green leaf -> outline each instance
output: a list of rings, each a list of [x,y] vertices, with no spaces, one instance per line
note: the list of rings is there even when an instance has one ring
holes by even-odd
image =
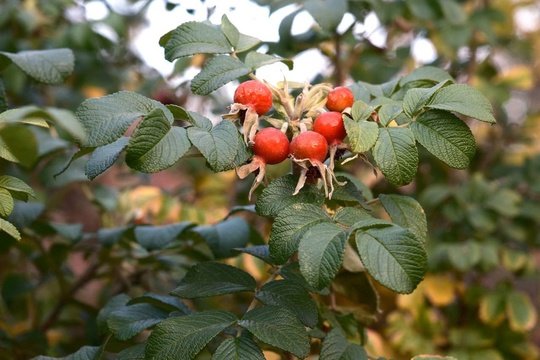
[[[240,34],[238,30],[235,25],[231,23],[226,14],[224,14],[221,19],[221,29],[223,33],[226,37],[228,41],[232,46],[235,49],[239,40]]]
[[[113,94],[98,98],[92,98],[86,100],[77,108],[76,115],[81,122],[87,134],[86,142],[82,145],[86,147],[99,147],[113,142],[125,134],[134,121],[150,113],[157,108],[161,108],[171,124],[173,121],[173,117],[169,110],[161,103],[134,92],[126,91],[121,91]]]
[[[201,72],[196,75],[191,82],[191,89],[194,94],[201,95],[207,95],[233,80],[243,76],[247,75],[251,72],[251,68],[238,59],[228,56],[215,56],[207,61]]]
[[[289,59],[284,59],[271,55],[261,53],[254,51],[250,51],[246,56],[245,60],[245,64],[253,71],[261,67],[279,62],[284,63],[291,71],[293,68],[293,61]]]
[[[125,349],[118,353],[116,358],[114,359],[117,360],[144,360],[145,356],[146,342],[142,342],[144,343],[139,343],[129,347]]]
[[[427,257],[422,242],[407,230],[395,225],[381,227],[373,227],[356,231],[356,243],[359,254],[366,269],[378,282],[392,290],[399,293],[411,293],[423,278],[426,270],[427,262]]]
[[[238,42],[235,49],[237,53],[241,53],[253,48],[261,43],[261,40],[257,38],[247,35],[240,33],[239,36]]]
[[[331,199],[337,201],[342,201],[352,203],[361,204],[363,208],[368,208],[365,200],[360,189],[356,186],[357,182],[350,181],[350,178],[345,176],[340,175],[336,175],[337,180],[346,183],[343,185],[337,186],[334,191]]]
[[[198,127],[192,127],[188,128],[187,132],[189,139],[193,144],[204,156],[212,170],[216,172],[229,170],[234,168],[240,164],[235,163],[236,157],[239,151],[240,146],[245,146],[240,141],[236,127],[231,121],[222,121],[208,131]]]
[[[307,203],[320,206],[324,203],[324,197],[318,189],[310,186],[304,186],[297,195],[292,195],[295,189],[298,179],[296,175],[288,174],[273,181],[263,190],[256,203],[256,210],[258,214],[262,216],[275,217],[281,213],[281,211],[292,204]]]
[[[367,219],[371,219],[372,217],[369,212],[363,209],[352,207],[345,207],[338,210],[334,215],[333,219],[335,222],[343,225],[349,227],[353,226],[354,224]]]
[[[21,237],[19,232],[15,226],[8,221],[4,219],[0,218],[0,231],[4,232],[11,236],[12,237],[17,240],[21,240]]]
[[[506,301],[506,312],[510,327],[514,331],[522,333],[532,330],[536,324],[537,318],[537,312],[529,297],[524,293],[516,291],[512,291],[507,294]]]
[[[216,350],[212,356],[212,360],[242,360],[246,359],[253,360],[264,360],[265,358],[259,346],[251,339],[247,337],[237,337],[233,338],[229,338],[224,340]]]
[[[432,355],[419,355],[414,357],[410,360],[458,360],[458,359],[452,356],[448,356]]]
[[[335,32],[343,17],[348,11],[348,7],[347,0],[311,0],[304,2],[304,9],[307,10],[323,30],[330,32]]]
[[[113,297],[108,301],[106,305],[101,308],[97,316],[96,320],[98,327],[101,332],[106,333],[109,328],[107,323],[110,316],[115,311],[123,309],[127,304],[131,298],[126,294],[118,294]]]
[[[0,78],[0,114],[4,112],[8,109],[8,104],[4,86],[2,81]]]
[[[348,137],[350,146],[352,151],[360,153],[368,151],[374,146],[378,138],[379,134],[378,126],[375,122],[362,120],[357,122],[350,119],[346,116],[343,116],[344,123],[345,127]]]
[[[214,225],[206,226],[199,226],[193,229],[193,231],[201,236],[208,245],[216,258],[226,258],[238,255],[233,250],[233,249],[246,246],[250,239],[251,234],[249,225],[243,218],[237,217],[233,217]]]
[[[416,69],[409,74],[401,78],[398,84],[403,87],[406,83],[415,82],[422,80],[429,80],[435,84],[444,82],[447,80],[453,81],[452,77],[444,70],[438,67],[432,66],[424,66]]]
[[[330,289],[326,288],[319,290],[307,283],[305,279],[300,270],[299,262],[293,261],[285,264],[279,268],[278,272],[284,279],[293,281],[309,291],[322,295],[328,295]]]
[[[34,133],[27,127],[23,125],[11,125],[0,128],[0,141],[4,151],[0,151],[0,156],[8,160],[13,161],[15,158],[22,166],[29,168],[33,166],[38,157],[38,144]]]
[[[398,102],[394,102],[396,103],[383,104],[380,108],[378,112],[378,116],[379,122],[382,126],[386,127],[394,120],[403,113],[402,103]]]
[[[467,167],[475,153],[476,149],[475,139],[470,129],[464,122],[454,115],[448,112],[435,110],[426,112],[420,115],[415,122],[411,122],[411,129],[417,141],[425,147],[430,152],[448,165],[454,168],[463,169]]]
[[[183,57],[202,53],[213,54],[232,53],[232,46],[225,35],[220,29],[208,24],[200,22],[190,21],[182,24],[172,32],[170,38],[165,45],[165,58],[170,61]]]
[[[308,292],[301,285],[289,280],[275,280],[265,284],[255,295],[258,300],[265,305],[272,305],[284,307],[292,313],[305,325],[313,329],[318,324],[318,310],[314,301]]]
[[[192,359],[216,336],[222,331],[236,322],[237,318],[232,313],[222,310],[208,310],[185,316],[175,317],[164,320],[157,325],[149,337],[146,347],[146,354],[145,359],[175,360],[180,359]]]
[[[27,201],[29,195],[35,198],[36,196],[34,190],[23,181],[15,177],[7,175],[2,175],[0,178],[0,188],[3,188],[9,191],[15,195],[24,197],[19,200]]]
[[[86,138],[86,133],[82,125],[77,118],[73,112],[68,110],[48,107],[43,110],[47,116],[47,118],[54,124],[65,130],[76,140],[80,143],[84,143]]]
[[[234,248],[234,251],[251,255],[258,258],[262,260],[268,264],[272,265],[274,264],[272,258],[271,260],[270,254],[269,245],[255,245],[257,246],[253,246],[246,248]]]
[[[179,283],[179,286],[172,291],[171,295],[189,299],[227,294],[246,291],[254,291],[256,287],[256,281],[250,274],[236,267],[217,262],[201,262],[191,267]]]
[[[509,217],[513,217],[518,215],[520,211],[520,207],[522,200],[522,198],[518,192],[514,190],[506,188],[498,188],[495,192],[491,193],[489,198],[486,203],[486,207],[495,211],[503,216]]]
[[[439,89],[452,83],[452,80],[446,80],[430,88],[413,88],[408,90],[405,94],[403,101],[403,111],[411,118],[417,115],[426,105],[432,98],[433,96]]]
[[[427,106],[430,108],[456,112],[469,117],[482,121],[494,124],[496,121],[493,115],[493,109],[488,99],[481,93],[477,90],[465,84],[453,84],[442,88],[434,94]]]
[[[74,66],[74,57],[73,52],[69,49],[52,49],[50,50],[43,50],[23,51],[16,53],[0,52],[0,58],[7,58],[20,68],[25,73],[38,81],[50,84],[60,84],[73,72]],[[4,70],[0,66],[0,71]]]
[[[163,111],[164,110],[158,108],[150,112],[139,124],[132,135],[126,150],[126,164],[136,170],[148,173],[154,173],[169,168],[188,152],[191,146],[185,129],[177,126],[172,126]]]
[[[92,153],[85,166],[85,173],[91,181],[92,180],[113,165],[120,155],[123,150],[127,147],[130,139],[127,137],[122,136],[117,140],[109,144],[96,148]],[[80,151],[73,156],[75,157]]]
[[[472,241],[465,241],[467,242],[447,244],[447,254],[451,264],[457,269],[463,272],[471,270],[474,266],[478,264],[481,259],[481,248],[476,242]]]
[[[132,227],[129,226],[125,226],[117,228],[100,228],[98,231],[98,239],[100,243],[104,246],[111,246],[115,244],[122,239],[123,235]]]
[[[416,173],[418,165],[418,153],[413,134],[409,128],[392,127],[388,128],[379,128],[379,136],[372,152],[377,165],[388,181],[397,186],[409,184],[413,179]]]
[[[453,0],[438,0],[439,5],[443,13],[445,19],[451,24],[457,26],[462,26],[467,20],[467,16],[464,10],[461,5],[457,2]]]
[[[277,306],[261,306],[248,311],[238,323],[238,325],[243,327],[249,331],[261,341],[289,352],[300,358],[304,358],[308,355],[310,348],[310,344],[309,337],[302,323],[296,317],[296,316],[284,308]]]
[[[148,251],[165,249],[172,242],[179,237],[180,234],[194,225],[188,221],[183,222],[158,226],[136,226],[134,232],[137,242]]]
[[[486,324],[494,326],[498,326],[504,321],[505,317],[506,294],[501,292],[492,292],[485,295],[480,299],[479,306],[479,311],[478,315],[481,321]]]
[[[298,251],[298,257],[302,274],[310,285],[318,289],[322,289],[330,284],[340,267],[349,235],[349,231],[336,224],[323,222],[312,226],[305,232],[300,240]]]
[[[107,319],[108,326],[117,339],[122,340],[127,340],[131,338],[146,329],[151,327],[160,322],[168,317],[169,312],[149,304],[141,303],[124,307],[111,313]]]
[[[352,344],[348,342],[343,333],[339,328],[333,328],[326,336],[322,344],[320,355],[320,359],[335,360],[366,360],[368,359],[366,351],[362,347],[357,344]]]
[[[0,189],[0,216],[5,217],[6,217],[13,211],[14,207],[14,200],[11,194],[7,189],[1,188]]]
[[[308,203],[298,203],[287,207],[280,211],[273,224],[269,240],[270,254],[273,261],[277,264],[283,264],[290,258],[297,249],[301,238],[310,227],[321,222],[330,222],[331,220],[327,213],[319,206]]]
[[[373,112],[377,110],[378,107],[369,105],[365,102],[362,100],[356,100],[353,104],[352,108],[351,109],[351,115],[354,121],[356,122],[360,122],[365,121],[370,118]]]
[[[420,204],[413,198],[406,196],[394,194],[380,194],[379,197],[382,206],[389,215],[393,222],[409,230],[421,240],[425,243],[427,236],[427,222],[425,213]]]
[[[175,297],[170,296],[166,296],[148,292],[140,296],[134,298],[128,301],[127,305],[139,304],[143,303],[146,304],[150,304],[156,307],[160,308],[169,312],[174,312],[178,311],[186,315],[192,313],[192,312],[182,301]]]

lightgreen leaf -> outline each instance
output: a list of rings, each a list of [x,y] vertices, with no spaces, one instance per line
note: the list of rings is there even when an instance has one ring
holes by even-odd
[[[27,127],[22,125],[11,125],[0,128],[0,141],[3,149],[0,153],[2,157],[8,160],[16,159],[21,165],[28,168],[34,165],[38,157],[38,145],[35,134]]]
[[[351,109],[351,115],[354,121],[357,122],[366,121],[372,115],[373,111],[376,111],[378,107],[369,105],[362,100],[356,100],[353,104],[353,105]]]
[[[411,293],[423,278],[426,270],[427,262],[427,257],[422,242],[407,230],[396,225],[376,227],[357,230],[356,235],[356,243],[359,254],[366,269],[378,282],[392,290],[399,293]]]
[[[134,232],[136,240],[142,246],[149,251],[156,250],[160,250],[165,248],[179,236],[183,232],[193,226],[193,223],[187,221],[159,226],[137,226]]]
[[[457,26],[463,26],[467,19],[467,16],[464,9],[461,4],[453,0],[438,0],[439,5],[443,13],[445,19],[451,24]]]
[[[175,317],[164,320],[157,325],[149,337],[146,347],[146,359],[174,360],[181,359],[192,359],[216,336],[222,331],[235,323],[237,319],[232,313],[222,310],[207,310],[200,312],[185,316]]]
[[[117,339],[122,340],[127,340],[131,338],[146,329],[153,326],[168,317],[169,312],[149,304],[141,303],[124,307],[111,313],[107,319],[108,326]]]
[[[417,115],[431,99],[436,92],[443,87],[448,85],[452,83],[452,80],[446,80],[430,88],[413,88],[408,90],[405,94],[403,101],[403,111],[411,118]]]
[[[191,267],[180,282],[178,287],[173,290],[170,294],[183,298],[195,298],[212,296],[247,291],[254,291],[256,287],[256,281],[250,274],[236,267],[217,262],[201,262]]]
[[[512,291],[507,294],[506,301],[506,312],[510,327],[513,331],[520,332],[525,332],[533,329],[537,320],[537,312],[529,297],[524,293],[516,291]]]
[[[334,32],[341,21],[344,15],[348,10],[347,0],[312,0],[304,2],[304,7],[316,21],[323,30],[330,32]]]
[[[191,145],[184,128],[176,126],[172,126],[163,111],[164,110],[158,108],[150,112],[141,122],[133,133],[126,150],[126,164],[136,170],[148,173],[154,173],[169,168],[181,158],[190,149]]]
[[[352,151],[360,153],[368,151],[374,146],[376,142],[379,135],[378,125],[374,122],[370,121],[359,121],[357,122],[352,120],[346,116],[343,116],[344,123],[345,127],[348,137],[350,146]]]
[[[402,103],[398,102],[394,102],[396,103],[383,104],[380,108],[378,112],[378,116],[379,122],[382,126],[386,127],[401,114],[403,113]]]
[[[245,64],[250,67],[252,71],[254,71],[259,68],[264,66],[273,64],[279,62],[284,63],[291,71],[293,68],[293,64],[292,60],[287,59],[283,59],[275,56],[257,52],[255,51],[250,51],[246,56],[245,60]]]
[[[17,240],[20,240],[21,238],[20,234],[16,227],[8,221],[4,219],[0,218],[0,231],[2,231],[6,233],[12,237]]]
[[[229,338],[223,341],[213,354],[212,360],[242,360],[246,359],[253,360],[266,360],[260,348],[253,340],[247,337],[236,337],[234,338]]]
[[[379,128],[379,136],[372,152],[377,165],[388,181],[397,186],[409,184],[413,179],[416,173],[418,165],[418,153],[413,134],[409,128],[393,127],[388,128]]]
[[[235,79],[248,74],[252,71],[251,68],[238,59],[228,56],[215,56],[207,61],[201,72],[196,75],[191,82],[191,89],[195,95],[207,95],[224,85]]]
[[[272,345],[289,352],[300,358],[304,358],[308,355],[310,348],[310,344],[309,337],[302,323],[296,317],[296,316],[284,308],[277,306],[262,306],[253,309],[246,313],[237,324],[245,328],[258,338],[262,342]]]
[[[20,198],[20,200],[27,201],[29,195],[35,198],[36,196],[34,190],[23,181],[15,177],[8,175],[2,175],[0,178],[0,188],[3,188],[15,194],[12,194]]]
[[[267,283],[254,295],[260,302],[267,305],[283,306],[292,313],[306,326],[313,328],[317,325],[318,319],[318,309],[313,299],[303,286],[289,280],[275,280]]]
[[[60,84],[73,72],[74,64],[74,57],[73,52],[69,49],[52,49],[50,50],[43,50],[23,51],[16,53],[0,52],[0,58],[8,59],[20,68],[25,73],[38,81],[50,84]],[[0,71],[3,71],[2,63],[6,64],[6,61],[0,62]]]
[[[218,172],[233,169],[238,165],[235,161],[240,148],[246,146],[240,140],[237,129],[233,123],[229,121],[222,121],[208,131],[198,127],[192,127],[188,128],[187,132],[189,139],[193,144],[203,155],[213,171]]]
[[[352,344],[348,342],[343,333],[339,328],[333,328],[326,336],[322,344],[320,355],[320,359],[333,360],[366,360],[368,359],[366,351],[358,344]]]
[[[225,35],[220,29],[208,24],[200,22],[190,21],[182,24],[172,31],[170,38],[165,45],[165,58],[170,61],[183,57],[203,53],[211,54],[232,53],[232,46]]]
[[[427,225],[426,216],[420,204],[413,198],[406,196],[394,194],[380,194],[379,197],[381,204],[392,220],[396,224],[408,229],[424,243],[426,241],[427,233]]]
[[[130,139],[127,137],[122,136],[117,140],[109,144],[96,148],[92,153],[85,166],[85,173],[91,181],[92,180],[113,165],[120,155],[123,150],[127,147]]]
[[[419,116],[416,121],[411,123],[411,130],[418,142],[439,159],[454,168],[463,169],[467,167],[475,153],[476,147],[474,136],[468,126],[461,120],[454,115],[448,112],[435,110],[423,113]]]
[[[434,94],[431,100],[426,106],[430,108],[456,112],[466,116],[490,123],[497,123],[493,115],[493,109],[488,99],[481,93],[477,90],[465,84],[452,84],[441,89]]]
[[[239,37],[238,42],[235,49],[237,53],[241,53],[253,48],[261,43],[261,40],[257,38],[247,35],[240,33]]]
[[[289,206],[280,211],[273,224],[269,240],[270,254],[273,261],[277,264],[283,264],[289,259],[298,248],[298,245],[303,234],[312,226],[318,223],[331,221],[327,213],[319,206],[308,203],[297,203]]]
[[[342,227],[334,223],[328,223],[324,222],[312,226],[305,232],[300,240],[298,251],[298,257],[302,274],[310,285],[318,289],[321,289],[328,286],[337,273],[341,264],[349,235],[348,231]]]
[[[86,141],[83,145],[87,147],[99,147],[113,142],[125,134],[126,130],[131,126],[134,121],[141,118],[149,114],[155,109],[160,107],[171,124],[174,120],[170,111],[161,103],[136,93],[128,91],[121,91],[113,94],[98,98],[93,98],[85,100],[77,109],[76,114],[85,129],[87,136]]]
[[[273,181],[263,190],[256,203],[256,210],[258,214],[262,216],[275,217],[281,213],[285,208],[293,204],[306,203],[322,206],[324,202],[324,196],[314,187],[308,186],[304,186],[297,195],[292,195],[295,189],[298,177],[292,174],[288,174]]]
[[[14,205],[14,200],[11,194],[7,189],[3,188],[0,187],[0,216],[5,217],[6,217],[13,211]]]

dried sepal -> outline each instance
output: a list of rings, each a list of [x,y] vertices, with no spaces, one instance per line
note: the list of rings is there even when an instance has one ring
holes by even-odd
[[[236,169],[237,176],[241,179],[246,178],[249,174],[253,173],[257,174],[256,175],[254,182],[253,182],[248,194],[248,199],[250,200],[253,193],[260,184],[264,181],[266,172],[266,163],[259,157],[255,155],[250,162],[241,166]]]
[[[259,126],[259,116],[255,110],[248,106],[239,103],[235,103],[230,106],[230,113],[222,115],[222,118],[233,122],[238,120],[242,126],[243,130],[243,137],[246,144],[248,145],[252,144],[257,131]]]

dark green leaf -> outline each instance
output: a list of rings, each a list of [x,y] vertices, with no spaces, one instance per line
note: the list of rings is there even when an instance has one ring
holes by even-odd
[[[319,290],[308,284],[301,272],[299,264],[296,260],[285,264],[278,270],[278,273],[285,279],[293,281],[309,291],[319,294],[324,295],[328,295],[330,289],[326,288]]]
[[[285,208],[293,204],[308,203],[321,206],[324,202],[324,197],[318,189],[308,186],[303,187],[297,195],[292,195],[295,189],[298,178],[297,176],[289,174],[272,181],[263,191],[256,202],[256,210],[259,215],[271,217],[275,217],[281,213]]]
[[[191,82],[191,89],[195,95],[207,95],[233,80],[251,73],[251,68],[238,59],[228,56],[215,56],[207,61],[204,67],[199,74],[196,75]]]
[[[235,248],[234,250],[239,252],[248,254],[256,257],[260,259],[269,264],[273,264],[273,262],[270,256],[270,254],[269,245],[255,245],[257,246],[252,246],[248,248]]]
[[[114,359],[117,360],[144,360],[145,356],[146,342],[144,342],[129,347],[125,349],[118,353],[116,358]]]
[[[350,179],[348,177],[336,175],[337,181],[345,182],[345,185],[336,186],[334,191],[332,195],[332,200],[342,201],[355,203],[360,204],[365,208],[367,208],[367,205],[361,191],[357,188],[355,183],[351,181],[347,181]]]
[[[447,80],[453,81],[452,77],[444,70],[438,67],[430,66],[425,66],[415,69],[414,71],[400,79],[399,86],[403,86],[408,83],[412,82],[416,82],[420,80],[427,80],[431,81],[434,85],[438,83],[444,82]]]
[[[38,157],[38,144],[34,133],[27,127],[23,125],[11,125],[0,128],[0,156],[10,161],[15,161],[28,168],[34,165]]]
[[[396,103],[383,104],[380,108],[378,112],[378,116],[379,122],[382,126],[386,127],[394,120],[403,113],[402,103],[398,102],[394,102]]]
[[[462,121],[454,115],[448,112],[435,110],[426,112],[419,116],[416,121],[411,123],[411,129],[417,141],[439,159],[448,165],[455,168],[462,169],[466,168],[474,155],[476,150],[475,139],[469,127]]]
[[[418,165],[418,153],[413,134],[409,128],[392,127],[388,128],[379,128],[379,136],[373,150],[373,156],[379,168],[386,178],[393,184],[399,186],[409,184],[413,179],[416,173]]]
[[[116,228],[100,228],[98,231],[98,238],[100,243],[104,246],[111,246],[115,244],[122,239],[123,236],[126,231],[132,227],[127,226]]]
[[[296,316],[284,308],[277,306],[262,306],[253,309],[246,313],[237,324],[245,328],[258,338],[262,342],[272,345],[289,352],[300,358],[304,358],[308,355],[310,348],[310,343],[308,335],[303,325],[296,317]]]
[[[317,325],[318,319],[318,310],[316,305],[312,298],[303,286],[289,280],[275,280],[267,283],[254,295],[260,302],[267,305],[283,306],[297,317],[306,326],[313,328]]]
[[[183,57],[203,53],[213,54],[228,53],[232,53],[232,46],[224,34],[220,29],[208,24],[200,22],[190,21],[182,24],[174,30],[165,45],[165,58],[170,61]]]
[[[411,118],[417,115],[429,102],[437,91],[443,87],[448,85],[452,83],[452,80],[446,80],[428,89],[424,88],[413,88],[407,91],[403,99],[403,111]]]
[[[127,340],[131,338],[146,329],[155,325],[168,317],[169,312],[146,303],[133,304],[135,305],[126,306],[118,310],[112,312],[108,317],[107,323],[109,328],[118,340]]]
[[[363,264],[370,274],[379,282],[390,289],[399,293],[411,293],[421,281],[423,279],[427,264],[427,257],[422,242],[407,230],[395,225],[381,227],[372,227],[365,229],[358,230],[356,233],[356,244]]]
[[[338,223],[350,227],[360,221],[373,218],[372,217],[369,212],[364,209],[362,209],[351,207],[345,207],[338,210],[334,215],[333,220]]]
[[[236,267],[217,262],[202,262],[191,267],[180,282],[178,287],[171,292],[171,294],[182,298],[196,298],[220,295],[246,291],[254,291],[256,287],[256,281],[251,275]]]
[[[164,320],[157,325],[148,339],[145,360],[156,359],[165,360],[192,359],[216,336],[222,331],[235,323],[237,319],[232,313],[222,310],[208,310],[185,316],[175,317]]]
[[[226,37],[228,41],[232,46],[235,49],[237,45],[239,40],[240,34],[238,30],[235,25],[232,24],[226,15],[227,14],[224,14],[221,19],[221,29],[223,33]]]
[[[216,350],[212,357],[212,360],[242,360],[246,359],[253,360],[264,360],[265,358],[260,348],[252,339],[245,337],[237,337],[224,340]]]
[[[377,108],[378,107],[369,105],[365,102],[361,100],[356,100],[353,104],[353,105],[351,109],[351,115],[354,121],[357,122],[367,121],[371,116],[373,112],[377,110]]]
[[[124,294],[120,294],[113,297],[108,301],[106,305],[101,308],[98,314],[96,321],[100,331],[104,333],[108,332],[109,328],[107,323],[110,316],[115,311],[123,309],[126,306],[130,299],[130,296]]]
[[[368,359],[366,351],[360,345],[349,343],[340,329],[334,327],[326,336],[322,344],[320,355],[320,359],[337,360],[366,360]]]
[[[2,81],[0,78],[0,114],[8,109],[8,104],[4,86]]]
[[[343,17],[348,10],[347,0],[311,0],[304,2],[304,7],[324,31],[335,32]]]
[[[167,225],[157,226],[137,226],[134,231],[137,242],[146,249],[150,251],[155,250],[160,250],[165,248],[179,236],[179,235],[194,225],[190,222],[186,221]]]
[[[9,221],[13,223],[16,227],[21,228],[27,227],[39,217],[43,212],[45,208],[44,204],[36,202],[30,202],[28,203],[20,201],[15,201],[14,205],[14,209],[8,218]]]
[[[421,240],[425,242],[427,235],[427,225],[426,216],[420,204],[413,198],[406,196],[394,194],[380,194],[379,199],[383,207],[390,217],[396,224],[408,229]]]
[[[467,20],[467,16],[464,9],[460,3],[454,0],[437,0],[442,10],[444,16],[447,21],[451,24],[457,26],[463,25]]]
[[[166,296],[148,292],[147,293],[132,299],[126,304],[129,305],[144,303],[153,305],[153,306],[161,308],[169,312],[178,311],[184,314],[189,314],[192,312],[182,301],[175,297],[170,296]]]
[[[23,51],[16,53],[0,52],[0,57],[4,57],[10,60],[29,76],[41,82],[52,84],[60,84],[72,73],[74,66],[74,57],[73,52],[69,49],[52,49],[50,50],[43,50]]]
[[[216,258],[225,258],[235,256],[238,254],[232,250],[238,248],[245,247],[249,241],[251,234],[249,225],[243,218],[237,217],[233,217],[213,225],[203,226],[199,226],[193,229],[193,231],[201,236],[208,245]]]
[[[238,42],[235,49],[237,53],[241,53],[253,48],[261,43],[261,40],[257,38],[243,34],[239,34],[239,37]]]
[[[334,223],[328,223],[324,222],[312,226],[305,232],[300,240],[298,251],[298,257],[302,274],[310,285],[318,289],[326,288],[332,281],[340,267],[343,259],[346,244],[350,233],[342,227]]]
[[[89,179],[92,180],[113,165],[120,155],[121,152],[125,149],[129,142],[129,138],[122,136],[117,140],[109,144],[96,148],[92,153],[85,166],[85,172]],[[80,154],[78,152],[74,155]]]
[[[254,51],[247,53],[245,60],[245,64],[253,71],[257,69],[266,65],[270,65],[279,62],[284,63],[291,71],[293,68],[293,64],[292,60],[288,59],[284,59],[271,55],[261,53]]]
[[[356,122],[350,119],[346,116],[344,116],[344,123],[345,127],[348,137],[350,146],[352,151],[360,153],[368,151],[376,144],[377,139],[379,135],[378,125],[374,122],[370,121],[363,121],[363,120]]]

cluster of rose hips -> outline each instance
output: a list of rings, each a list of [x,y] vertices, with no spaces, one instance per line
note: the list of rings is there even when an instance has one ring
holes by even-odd
[[[251,147],[254,155],[249,162],[237,168],[237,175],[242,179],[255,172],[256,178],[250,190],[249,195],[263,182],[266,172],[266,165],[278,164],[290,157],[300,171],[299,181],[293,194],[297,194],[307,181],[314,178],[321,179],[326,196],[330,198],[334,189],[333,182],[339,183],[334,174],[334,160],[339,149],[347,149],[347,144],[343,142],[347,134],[342,117],[351,107],[354,101],[354,96],[351,90],[345,87],[337,87],[332,89],[329,85],[323,84],[313,86],[305,85],[301,93],[294,99],[289,93],[288,85],[285,81],[283,88],[278,88],[253,79],[239,85],[234,94],[234,104],[231,105],[229,114],[223,117],[232,120],[239,120],[242,125],[246,144]],[[273,105],[279,109],[285,119],[265,118],[274,127],[267,127],[259,130],[259,117],[266,114]],[[327,158],[329,163],[325,164]]]

